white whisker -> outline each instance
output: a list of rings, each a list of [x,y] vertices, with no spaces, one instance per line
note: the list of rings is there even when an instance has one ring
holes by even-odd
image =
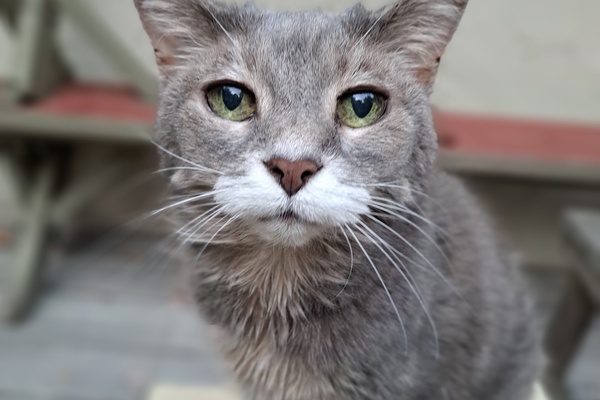
[[[202,171],[205,171],[213,173],[220,175],[222,175],[222,173],[213,169],[208,168],[195,163],[180,156],[168,150],[157,143],[153,141],[152,143],[160,150],[169,155],[177,159],[195,167]]]
[[[374,29],[379,23],[387,13],[383,12],[378,18],[367,31],[357,42],[356,44],[357,46],[361,44],[368,36]]]
[[[354,258],[352,246],[348,236],[347,235],[343,227],[339,227],[342,232],[346,240],[349,247],[350,257],[351,257],[350,270],[348,277],[343,287],[340,292],[335,298],[335,299],[339,298],[344,291],[348,285],[352,275],[354,264]]]
[[[413,222],[409,219],[394,212],[388,209],[386,205],[378,202],[371,202],[371,206],[384,212],[394,216],[418,230],[421,234],[429,240],[436,249],[442,256],[450,268],[452,268],[452,263],[447,256],[445,252],[433,238],[422,228]]]
[[[217,24],[220,28],[234,45],[236,43],[233,38],[230,34],[225,28],[220,21],[219,21],[211,10],[207,8],[204,9],[210,14],[213,19]]]
[[[398,237],[412,249],[418,255],[424,260],[431,269],[459,298],[463,298],[458,290],[429,260],[406,239],[388,226],[383,223],[375,218],[371,216],[366,216],[375,222],[381,225],[393,234]],[[417,267],[422,268],[421,265],[404,254],[395,249],[392,250],[401,257],[410,262]]]
[[[411,210],[407,207],[392,200],[383,197],[375,196],[371,196],[372,199],[385,202],[386,206],[397,210],[398,211],[403,212],[421,220],[422,221],[435,228],[442,233],[446,237],[453,242],[453,239],[449,233],[438,225],[422,215],[415,212]]]
[[[157,170],[152,174],[160,174],[165,172],[176,171],[186,170],[193,171],[202,172],[206,172],[206,170],[195,167],[172,167],[168,168],[165,168]]]
[[[424,311],[433,331],[435,346],[435,355],[437,359],[439,356],[439,339],[436,326],[425,302],[424,297],[414,280],[407,278],[408,271],[404,272],[384,249],[373,239],[377,239],[383,243],[387,247],[392,247],[365,224],[361,222],[358,223],[369,233],[366,232],[357,225],[356,228],[376,246],[392,264],[400,274],[414,294]],[[404,266],[404,265],[400,260],[396,258],[398,262]],[[413,281],[414,285],[410,282]]]
[[[201,214],[197,217],[186,223],[174,233],[178,235],[182,236],[186,234],[191,230],[187,229],[192,225],[194,225],[194,230],[198,223],[201,223],[200,219],[201,220],[210,213],[214,212],[214,211],[219,209],[221,207],[218,205],[214,205],[216,206],[212,207],[208,210]]]
[[[392,188],[404,190],[410,193],[415,193],[418,195],[422,196],[436,205],[443,211],[446,212],[445,206],[436,199],[424,192],[417,189],[406,186],[392,184],[390,183],[378,183],[374,184],[370,184],[364,185],[368,187],[385,188]]]
[[[196,201],[212,196],[219,191],[211,191],[209,192],[203,193],[177,202],[173,204],[164,207],[149,213],[149,216],[154,216],[168,210]]]
[[[345,226],[353,237],[367,259],[377,276],[391,304],[400,324],[404,337],[405,355],[408,351],[408,340],[406,330],[398,309],[392,297],[390,292],[381,275],[371,258],[355,234],[347,224]]]
[[[200,230],[200,229],[206,225],[215,218],[222,212],[221,208],[220,207],[215,211],[213,212],[202,221],[193,228],[194,229],[187,237],[183,242],[183,244],[186,244],[192,242],[198,242],[202,240],[195,239],[191,240]]]
[[[396,236],[408,246],[421,258],[432,268],[435,269],[435,266],[431,262],[431,261],[424,256],[421,251],[420,251],[409,241],[401,235],[384,223],[373,217],[367,214],[367,217],[378,224],[382,226]]]
[[[237,215],[232,217],[217,230],[210,239],[206,242],[204,246],[196,258],[196,262],[198,262],[204,252],[213,241],[219,233],[234,221],[239,218],[239,215]]]

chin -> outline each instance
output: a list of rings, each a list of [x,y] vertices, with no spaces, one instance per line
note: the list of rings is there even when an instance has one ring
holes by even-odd
[[[255,232],[267,245],[276,245],[290,247],[302,247],[307,245],[312,241],[322,236],[327,229],[327,226],[306,222],[293,217],[287,218],[285,216],[266,220],[260,220],[258,223],[254,224]]]

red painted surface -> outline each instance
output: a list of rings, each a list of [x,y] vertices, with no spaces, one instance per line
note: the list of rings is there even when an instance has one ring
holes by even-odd
[[[31,111],[68,116],[136,122],[148,124],[153,122],[156,114],[156,106],[152,104],[147,104],[141,101],[132,90],[120,87],[85,85],[67,85],[48,98],[27,107]]]
[[[466,115],[435,111],[435,121],[441,145],[445,149],[467,153],[515,158],[537,159],[549,161],[568,162],[600,163],[600,125],[596,126],[494,117]],[[30,107],[32,111],[71,116],[151,123],[156,115],[156,106],[142,103],[132,91],[124,88],[86,85],[70,85],[60,90],[53,96]]]
[[[567,162],[600,163],[600,126],[542,121],[513,119],[509,118],[476,116],[441,112],[435,112],[435,122],[439,137],[440,143],[446,149],[469,153],[516,158],[536,159],[548,161]]]

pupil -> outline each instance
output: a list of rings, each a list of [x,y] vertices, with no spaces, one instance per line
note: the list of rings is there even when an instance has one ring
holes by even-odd
[[[222,89],[222,95],[223,101],[226,107],[231,111],[236,110],[241,104],[243,97],[244,93],[240,88],[228,86],[224,86]]]
[[[361,93],[352,95],[351,100],[352,106],[355,113],[358,117],[362,119],[368,116],[372,110],[374,103],[375,99],[375,95],[371,93]]]

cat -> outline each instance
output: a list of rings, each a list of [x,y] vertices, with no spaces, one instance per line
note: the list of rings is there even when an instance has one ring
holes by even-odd
[[[540,369],[539,338],[532,323],[531,306],[513,261],[499,243],[478,204],[457,179],[435,169],[437,143],[429,100],[441,57],[462,16],[468,0],[402,0],[380,11],[369,11],[360,5],[338,14],[313,11],[296,13],[263,11],[252,5],[241,6],[206,0],[134,0],[143,25],[153,45],[160,74],[161,95],[154,140],[162,152],[162,163],[176,201],[166,208],[177,209],[181,225],[177,232],[189,251],[195,298],[204,319],[215,328],[220,349],[248,400],[528,400]]]

